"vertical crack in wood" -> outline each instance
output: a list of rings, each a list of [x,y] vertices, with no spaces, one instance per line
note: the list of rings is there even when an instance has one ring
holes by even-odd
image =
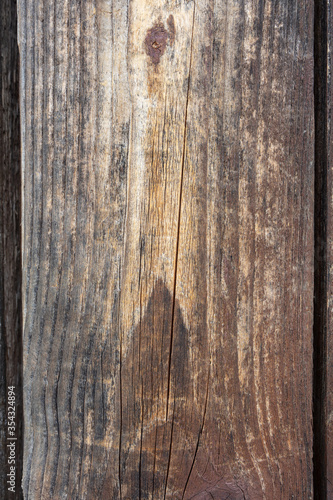
[[[197,442],[192,462],[187,478],[185,484],[181,500],[184,500],[188,484],[190,480],[193,470],[197,455],[200,443],[200,441],[204,427],[205,423],[207,408],[209,390],[210,376],[210,369],[208,372],[207,383],[206,392],[205,403],[201,426],[199,430]]]
[[[144,409],[143,386],[143,382],[141,379],[141,420],[140,441],[139,462],[139,500],[141,500],[142,482],[142,455],[143,429]],[[140,330],[141,328],[141,317],[140,319]]]
[[[175,407],[175,403],[173,406],[173,414],[171,426],[170,441],[169,452],[168,457],[168,461],[167,470],[164,488],[164,500],[166,500],[167,488],[169,474],[170,468],[171,459],[172,447],[172,442],[174,426],[174,419]]]
[[[327,390],[326,386],[327,354],[327,229],[328,200],[327,187],[327,87],[327,7],[326,2],[316,0],[314,6],[314,107],[315,129],[315,195],[314,218],[314,310],[313,333],[313,476],[314,500],[325,500],[327,496],[326,474],[327,456],[326,407],[327,403],[326,398]]]
[[[187,92],[185,109],[184,124],[183,149],[182,153],[181,172],[179,195],[178,212],[177,235],[175,257],[174,271],[173,288],[173,296],[171,322],[170,343],[169,355],[168,372],[167,399],[166,408],[166,421],[168,420],[169,402],[170,392],[171,370],[172,349],[173,343],[174,324],[175,316],[175,303],[176,297],[177,275],[178,257],[179,249],[180,231],[181,215],[182,195],[183,181],[185,157],[187,124],[188,104],[189,99],[190,81],[193,46],[193,39],[195,16],[195,3],[194,1],[193,13],[193,17],[191,39],[190,56],[188,78]],[[172,434],[171,436],[171,442],[172,440]]]
[[[118,461],[118,470],[119,492],[119,496],[120,500],[122,499],[122,494],[121,471],[121,463],[122,441],[123,415],[122,384],[122,362],[123,358],[122,347],[122,333],[120,327],[119,332],[120,332],[119,339],[119,438]],[[120,293],[119,295],[119,304],[120,302]],[[120,276],[119,281],[120,283]]]

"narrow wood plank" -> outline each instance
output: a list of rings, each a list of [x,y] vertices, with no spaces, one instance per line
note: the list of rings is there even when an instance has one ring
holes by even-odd
[[[313,218],[313,189],[312,10],[304,2],[293,6],[288,2],[251,4],[215,2],[213,14],[212,71],[211,94],[207,92],[210,106],[207,175],[207,237],[199,242],[206,247],[206,271],[197,277],[203,281],[207,275],[207,320],[209,339],[211,380],[204,425],[184,496],[189,498],[200,491],[206,491],[204,498],[244,498],[312,498],[311,378]],[[187,213],[184,217],[184,246],[191,244],[188,216],[193,198],[189,196]],[[197,103],[197,87],[193,81],[193,102]],[[203,162],[197,164],[197,179],[205,166]],[[183,258],[184,276],[189,268]],[[197,142],[188,140],[192,149]],[[190,286],[184,294],[190,294]]]
[[[333,499],[333,285],[332,281],[333,273],[333,135],[332,116],[333,94],[332,74],[333,52],[333,14],[332,1],[326,2],[327,12],[327,44],[324,50],[327,50],[326,71],[327,84],[326,91],[326,144],[325,151],[327,155],[327,160],[325,166],[327,169],[327,185],[325,186],[327,194],[327,263],[327,310],[325,335],[327,335],[326,341],[325,361],[324,366],[327,371],[326,375],[325,386],[326,397],[324,419],[325,419],[326,443],[327,471],[324,475],[325,485],[328,500]]]
[[[23,143],[24,156],[23,169],[24,184],[23,241],[25,428],[25,446],[23,487],[26,498],[99,498],[108,465],[112,470],[112,483],[107,498],[119,498],[119,384],[119,342],[118,309],[125,209],[130,105],[126,82],[127,12],[124,2],[37,1],[19,2],[21,62]]]
[[[132,0],[128,5],[122,0],[72,1],[20,0],[24,199],[23,236],[25,450],[23,487],[26,498],[170,498],[175,499],[312,498],[312,347],[313,257],[313,4],[282,2],[199,1]]]
[[[0,467],[1,473],[0,498],[22,498],[21,481],[23,454],[23,438],[22,434],[23,420],[22,389],[21,305],[21,230],[20,226],[21,208],[19,96],[19,55],[17,41],[17,6],[15,0],[3,0],[0,5],[0,153],[0,269]],[[15,386],[15,416],[12,411],[10,415],[14,419],[15,430],[13,435],[16,439],[10,455],[8,445],[14,442],[9,440],[8,424],[13,422],[7,418],[8,386]],[[14,467],[15,473],[14,488],[9,482],[10,467]]]

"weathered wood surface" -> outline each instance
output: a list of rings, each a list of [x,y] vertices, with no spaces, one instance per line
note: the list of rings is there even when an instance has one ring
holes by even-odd
[[[312,498],[312,372],[314,144],[313,92],[313,5],[311,1],[209,1],[90,0],[19,0],[23,177],[23,281],[25,438],[23,490],[26,498],[185,499],[269,499]]]
[[[331,0],[327,1],[327,46],[324,48],[327,49],[326,73],[327,85],[325,98],[326,104],[326,121],[327,127],[325,135],[326,144],[325,151],[327,158],[325,165],[327,169],[327,184],[326,186],[328,215],[327,218],[327,286],[327,316],[325,315],[327,322],[327,330],[324,331],[325,338],[327,334],[327,345],[324,346],[325,350],[326,362],[324,366],[327,370],[327,378],[325,381],[325,401],[327,405],[325,408],[324,418],[326,418],[325,433],[327,456],[327,472],[326,476],[327,500],[333,500],[333,135],[332,116],[333,94],[332,68],[333,58],[333,12]]]
[[[22,432],[23,423],[22,382],[21,313],[21,260],[20,223],[21,211],[20,206],[21,194],[20,171],[20,135],[19,112],[19,58],[17,42],[17,22],[16,1],[10,0],[1,0],[0,5],[0,187],[0,468],[1,472],[0,487],[0,499],[14,498],[13,494],[8,492],[8,481],[9,466],[8,462],[7,401],[8,386],[15,386],[16,400],[16,464],[16,488],[15,498],[22,498],[21,482],[22,462],[23,456],[22,449],[23,445]]]

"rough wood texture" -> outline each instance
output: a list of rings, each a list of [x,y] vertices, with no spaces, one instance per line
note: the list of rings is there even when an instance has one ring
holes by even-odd
[[[201,1],[99,0],[19,0],[22,99],[21,104],[24,198],[23,211],[23,280],[25,443],[23,490],[27,499],[113,499],[271,499],[312,498],[312,365],[314,136],[313,131],[313,4],[308,1]]]
[[[9,473],[7,439],[7,386],[15,386],[16,400],[16,470],[16,488],[15,498],[20,499],[22,495],[21,487],[21,477],[23,454],[22,424],[23,418],[22,389],[21,304],[21,256],[20,219],[21,215],[20,150],[19,97],[19,58],[17,42],[17,16],[15,0],[2,0],[0,4],[0,160],[1,164],[0,169],[0,468],[1,472],[0,489],[0,499],[14,498],[13,493],[8,493],[7,474]]]
[[[326,422],[325,429],[327,433],[326,437],[327,461],[327,474],[326,476],[327,500],[333,500],[333,135],[332,116],[333,94],[332,68],[333,58],[333,10],[331,0],[327,0],[327,47],[324,47],[328,50],[327,57],[327,80],[326,113],[327,126],[326,135],[326,145],[327,161],[325,165],[327,169],[327,184],[325,187],[327,191],[328,203],[327,234],[327,282],[328,286],[327,295],[327,329],[324,334],[327,334],[327,343],[325,356],[327,356],[325,366],[327,370],[327,378],[325,387],[327,402],[326,412],[324,415]]]

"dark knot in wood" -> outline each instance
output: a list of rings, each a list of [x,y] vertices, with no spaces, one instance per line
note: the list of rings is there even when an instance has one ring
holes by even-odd
[[[165,29],[163,24],[158,24],[149,29],[146,36],[145,41],[145,47],[147,55],[149,56],[153,64],[156,66],[160,61],[161,56],[164,54],[169,36],[169,32]]]

